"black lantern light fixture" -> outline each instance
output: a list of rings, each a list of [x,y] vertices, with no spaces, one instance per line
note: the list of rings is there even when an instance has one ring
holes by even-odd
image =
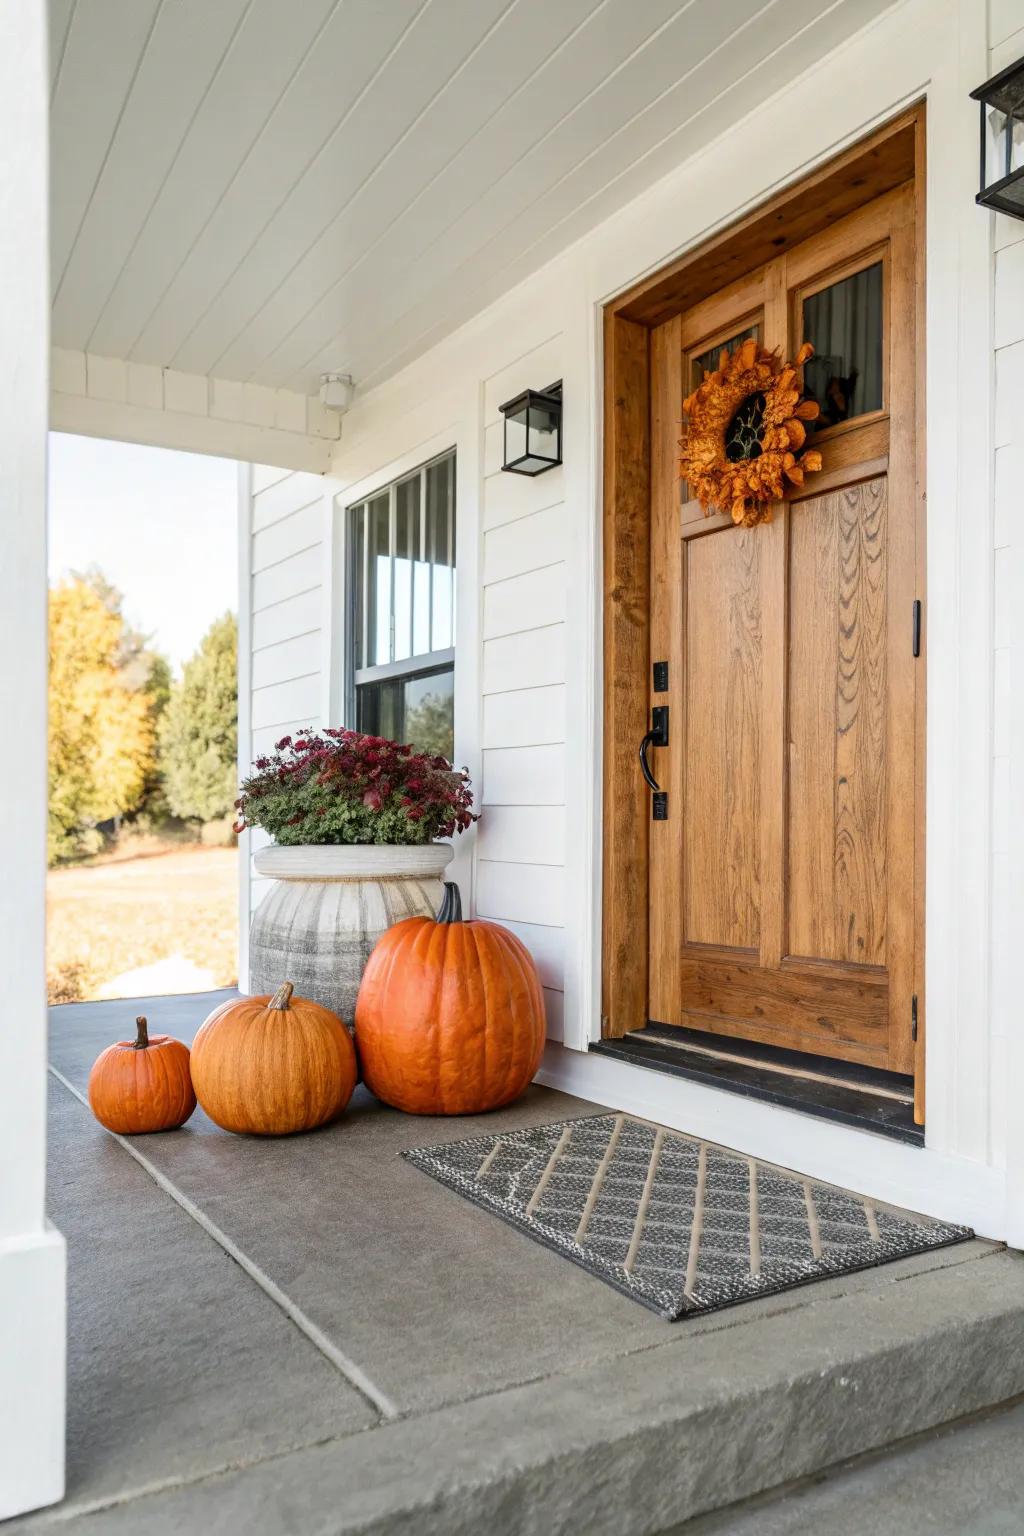
[[[976,199],[977,203],[1016,218],[1024,218],[1024,58],[1008,67],[971,93],[972,98],[980,102],[980,190]]]
[[[499,407],[504,420],[504,453],[503,470],[534,477],[562,463],[562,385],[559,381],[541,390],[527,390]]]

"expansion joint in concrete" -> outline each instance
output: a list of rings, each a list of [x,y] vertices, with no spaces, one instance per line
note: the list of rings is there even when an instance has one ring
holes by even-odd
[[[130,1138],[108,1131],[108,1135],[124,1149],[162,1190],[235,1262],[292,1323],[340,1373],[357,1393],[370,1404],[383,1421],[391,1421],[401,1417],[398,1408],[357,1363],[349,1358],[248,1255],[164,1174],[154,1165]],[[88,1099],[57,1069],[50,1064],[49,1070],[56,1081],[77,1100],[88,1108]]]

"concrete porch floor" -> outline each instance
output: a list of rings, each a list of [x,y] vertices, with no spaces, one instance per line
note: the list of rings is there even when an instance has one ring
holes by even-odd
[[[267,1142],[224,1135],[198,1111],[182,1132],[124,1142],[103,1132],[83,1101],[90,1064],[106,1043],[130,1035],[135,1014],[146,1011],[152,1028],[189,1039],[222,993],[60,1007],[51,1014],[50,1216],[68,1239],[70,1280],[68,1492],[64,1504],[9,1524],[10,1532],[68,1525],[85,1533],[235,1532],[279,1533],[609,1533],[653,1536],[691,1518],[1024,1393],[1024,1259],[980,1241],[671,1325],[427,1178],[397,1155],[403,1148],[584,1113],[596,1107],[538,1087],[507,1112],[465,1120],[413,1119],[382,1108],[362,1089],[339,1124],[309,1136]]]

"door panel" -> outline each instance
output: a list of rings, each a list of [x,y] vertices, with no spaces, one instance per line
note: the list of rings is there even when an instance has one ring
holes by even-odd
[[[775,970],[741,960],[695,956],[688,950],[681,966],[682,1017],[675,1021],[693,1028],[878,1066],[886,1064],[888,1024],[888,986],[884,975],[862,974],[856,976],[818,974],[812,966],[795,967],[785,962]]]
[[[669,819],[650,823],[650,1010],[652,1019],[906,1071],[913,1065],[912,1000],[916,970],[915,845],[921,772],[916,756],[919,678],[910,645],[917,551],[914,199],[911,187],[888,195],[652,332],[651,658],[669,661],[670,688],[650,701],[670,707],[669,746],[658,751],[655,770],[669,793]],[[680,401],[693,385],[693,360],[756,324],[766,344],[793,356],[803,338],[804,308],[825,334],[825,350],[812,387],[829,404],[830,420],[814,437],[825,465],[767,524],[745,530],[688,502],[675,465]]]
[[[886,764],[887,760],[886,511],[886,479],[882,477],[815,499],[806,499],[791,511],[789,590],[789,725],[787,917],[788,952],[793,955],[879,966],[886,962]]]
[[[733,528],[684,542],[685,684],[684,792],[687,809],[683,832],[684,942],[757,950],[760,938],[760,889],[761,636],[760,549],[756,529]]]

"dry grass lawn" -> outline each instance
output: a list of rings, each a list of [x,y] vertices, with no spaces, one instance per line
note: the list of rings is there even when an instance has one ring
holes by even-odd
[[[237,850],[188,846],[129,857],[98,860],[84,866],[51,870],[48,876],[48,989],[51,1002],[88,1000],[120,974],[176,956],[211,974],[211,986],[233,985],[237,979]]]

